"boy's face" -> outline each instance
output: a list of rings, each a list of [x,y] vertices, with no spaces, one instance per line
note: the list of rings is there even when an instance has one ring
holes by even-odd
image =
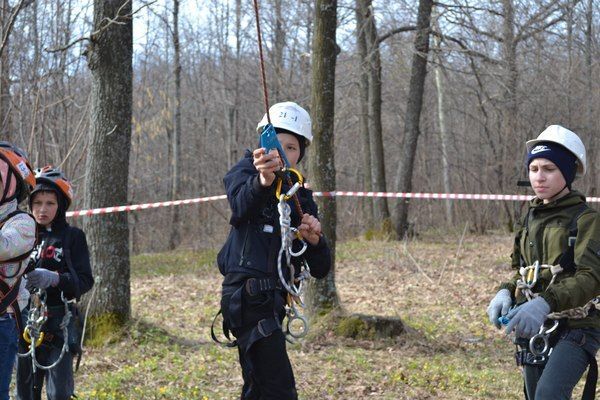
[[[32,213],[37,223],[43,226],[50,226],[56,216],[58,209],[58,202],[56,193],[49,191],[42,191],[34,194],[34,197],[32,203]]]
[[[297,138],[293,134],[283,133],[278,133],[277,136],[278,139],[292,168],[295,168],[297,163],[300,156],[300,145]]]
[[[566,185],[566,182],[559,168],[550,160],[542,158],[536,158],[529,164],[529,178],[533,189],[537,197],[547,203],[553,199],[562,192]]]

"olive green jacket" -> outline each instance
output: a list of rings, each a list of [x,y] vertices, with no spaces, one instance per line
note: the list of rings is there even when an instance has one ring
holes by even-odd
[[[568,248],[569,226],[574,218],[581,209],[581,204],[585,202],[585,196],[573,190],[567,195],[551,203],[543,204],[542,200],[535,198],[530,202],[527,226],[523,226],[528,215],[523,217],[517,229],[512,256],[512,268],[518,270],[511,280],[504,283],[499,287],[509,289],[517,305],[527,300],[521,292],[515,300],[516,282],[521,277],[518,271],[522,258],[525,266],[533,265],[536,260],[541,264],[557,265],[562,255]],[[558,274],[553,284],[548,286],[552,276],[549,269],[540,269],[538,280],[533,289],[533,293],[539,293],[549,304],[552,312],[558,312],[582,306],[600,294],[600,213],[588,207],[577,219],[577,234],[574,252],[575,272],[563,272]],[[591,327],[600,328],[600,311],[595,311],[583,320],[568,320],[569,327],[576,328]]]

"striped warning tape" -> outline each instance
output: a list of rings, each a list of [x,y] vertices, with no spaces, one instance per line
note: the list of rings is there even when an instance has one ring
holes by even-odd
[[[317,197],[363,197],[386,198],[426,199],[437,200],[467,200],[490,201],[529,201],[533,197],[526,195],[479,194],[443,193],[413,193],[391,192],[370,192],[335,191],[331,192],[314,192],[313,195]],[[189,199],[122,206],[118,206],[85,210],[71,211],[66,213],[66,217],[76,217],[121,212],[125,212],[163,207],[176,206],[214,201],[226,199],[227,195],[213,196]],[[600,197],[589,197],[586,202],[600,202]]]
[[[220,195],[216,196],[212,196],[199,198],[181,200],[150,203],[140,204],[134,205],[120,206],[101,208],[84,210],[72,211],[66,213],[66,217],[76,217],[121,212],[126,212],[140,210],[163,207],[183,205],[207,202],[226,199],[227,195]]]

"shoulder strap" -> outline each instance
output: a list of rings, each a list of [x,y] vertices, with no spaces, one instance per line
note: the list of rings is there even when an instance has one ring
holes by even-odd
[[[75,289],[74,293],[76,298],[78,302],[81,295],[79,284],[79,280],[72,263],[71,255],[72,235],[72,227],[67,225],[65,228],[65,231],[63,239],[63,253],[67,268],[72,277],[73,282]]]
[[[574,251],[578,230],[577,223],[578,225],[578,220],[590,207],[585,203],[580,203],[575,210],[574,216],[570,222],[569,226],[568,247],[566,251],[562,254],[559,260],[559,265],[566,271],[571,272],[575,271],[576,267],[574,260]]]
[[[37,242],[37,229],[36,232],[36,239],[34,244],[31,249],[20,255],[6,260],[1,260],[2,263],[19,263],[27,259],[31,254]],[[21,214],[26,214],[31,215],[24,211],[17,209],[6,216],[0,223],[0,228],[3,227],[6,222],[15,216]],[[10,279],[15,278],[20,271],[20,267],[15,274],[10,276],[6,276],[1,274],[3,279]]]
[[[5,313],[9,307],[11,307],[17,299],[19,291],[20,285],[20,277],[11,288],[4,280],[0,280],[0,315]]]

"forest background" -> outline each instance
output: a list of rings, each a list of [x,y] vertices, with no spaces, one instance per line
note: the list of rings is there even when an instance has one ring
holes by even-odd
[[[452,0],[436,3],[432,16],[433,35],[430,43],[419,138],[412,175],[414,192],[491,193],[527,193],[515,183],[524,177],[524,140],[536,137],[548,124],[561,124],[580,134],[587,146],[590,174],[575,186],[592,196],[597,194],[598,176],[593,171],[598,159],[598,4],[590,0],[503,0],[498,2]],[[178,48],[174,48],[173,1],[134,1],[133,108],[128,200],[130,204],[221,194],[223,173],[249,148],[257,147],[256,124],[264,112],[253,11],[251,1],[199,0],[180,1]],[[16,8],[20,8],[2,54],[0,111],[3,136],[28,150],[34,165],[59,164],[73,181],[76,197],[73,210],[84,205],[85,160],[90,126],[90,74],[85,61],[86,37],[92,29],[92,1],[3,1],[2,25],[6,31]],[[417,1],[338,1],[335,109],[335,147],[337,190],[398,191],[404,135],[405,115],[412,60]],[[311,51],[314,3],[307,0],[272,0],[260,2],[270,102],[293,100],[310,110]],[[213,247],[222,240],[227,228],[227,205],[218,203],[179,207],[182,218],[172,226],[172,208],[130,213],[132,253],[162,250],[176,246]],[[432,227],[461,225],[466,221],[479,232],[512,225],[522,203],[412,201],[409,219],[415,232]],[[394,212],[394,200],[378,200],[374,208],[368,200],[338,199],[338,232],[343,239],[381,227],[382,220]],[[373,96],[365,114],[361,88],[364,69],[377,69],[380,63],[380,125]],[[180,64],[180,148],[174,151],[176,55]],[[370,151],[371,160],[365,159],[365,140],[381,135],[383,145]],[[178,193],[173,193],[174,163],[179,164]],[[366,5],[368,25],[356,12]],[[312,179],[307,161],[300,168]],[[173,243],[171,229],[179,235]],[[359,32],[368,32],[362,43]],[[361,43],[369,45],[361,54]]]
[[[300,168],[314,190],[532,194],[516,182],[526,178],[524,141],[535,137],[549,124],[560,124],[580,134],[587,147],[589,174],[574,185],[589,196],[598,196],[599,126],[598,3],[591,0],[408,1],[336,0],[264,0],[259,3],[270,102],[294,100],[312,112],[315,141]],[[75,187],[73,210],[223,194],[222,177],[247,149],[258,146],[256,124],[264,113],[256,29],[251,1],[241,0],[0,0],[0,136],[26,149],[35,168],[51,163],[63,169]],[[310,339],[293,356],[304,361],[308,348],[314,364],[333,363],[321,385],[307,386],[312,372],[300,366],[302,392],[311,398],[344,398],[349,393],[377,394],[397,398],[486,398],[509,389],[513,374],[508,347],[480,317],[500,273],[509,276],[510,233],[526,202],[410,200],[340,198],[319,200],[325,232],[336,246],[338,288],[332,272],[311,298],[320,306],[342,305],[341,311],[393,316],[405,335],[393,335],[396,342],[377,341],[355,342],[339,341],[341,324],[318,321]],[[72,219],[72,223],[84,226],[90,246],[97,290],[90,325],[98,348],[91,349],[91,364],[85,367],[85,394],[107,387],[122,396],[97,398],[150,398],[143,388],[166,398],[190,398],[190,393],[234,396],[240,383],[227,380],[234,356],[193,337],[207,327],[216,311],[220,277],[213,260],[229,229],[226,201]],[[179,363],[194,358],[200,385],[172,377],[170,367],[159,368],[165,354]],[[485,278],[483,292],[472,294],[463,266]],[[476,371],[447,369],[444,355],[456,355],[455,366],[477,365]],[[171,292],[159,315],[145,305]],[[365,366],[359,373],[334,362],[340,353],[349,358],[343,364]],[[387,303],[372,297],[383,289],[393,294]],[[395,352],[415,359],[396,357],[394,366],[382,361]],[[507,350],[502,364],[488,362],[497,359],[499,349]],[[116,339],[114,324],[127,326]],[[424,296],[422,286],[438,288]],[[133,373],[141,382],[125,381]],[[165,294],[165,281],[174,286]],[[205,364],[222,367],[207,371]]]

